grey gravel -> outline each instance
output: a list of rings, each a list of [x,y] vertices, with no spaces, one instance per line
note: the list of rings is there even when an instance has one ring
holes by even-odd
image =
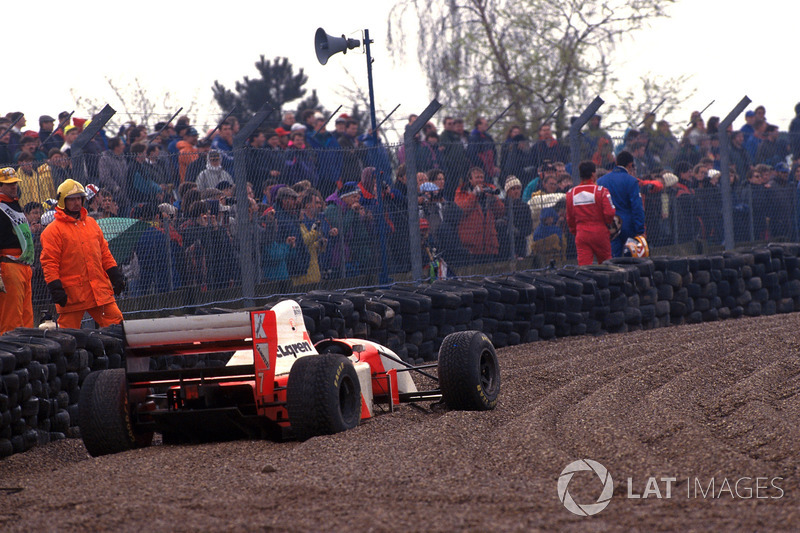
[[[395,414],[380,415],[349,432],[302,442],[240,441],[199,445],[159,446],[91,459],[78,439],[59,441],[0,461],[0,531],[539,531],[795,530],[800,520],[798,461],[800,454],[800,314],[795,314],[537,343],[499,350],[503,386],[497,410],[490,412],[451,412],[402,406]],[[607,509],[592,517],[573,516],[559,501],[556,486],[559,474],[567,464],[583,457],[605,464],[614,479],[615,493]],[[743,477],[781,477],[782,497],[773,489],[766,498],[686,498],[694,479],[732,482]],[[629,477],[633,493],[642,493],[648,476],[677,478],[671,499],[627,499]],[[586,471],[575,475],[569,489],[576,501],[593,504],[601,484]]]

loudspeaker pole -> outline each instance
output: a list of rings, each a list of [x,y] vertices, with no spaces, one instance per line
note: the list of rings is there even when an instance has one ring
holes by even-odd
[[[369,37],[369,29],[364,29],[364,41],[366,52],[368,84],[371,126],[372,130],[373,140],[376,146],[378,139],[376,113],[374,99],[374,94],[372,70],[372,62],[370,46],[372,41]]]

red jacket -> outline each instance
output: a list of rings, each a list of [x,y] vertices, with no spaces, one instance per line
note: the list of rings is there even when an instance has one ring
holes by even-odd
[[[88,216],[86,209],[82,207],[80,218],[76,219],[66,214],[62,209],[57,207],[54,220],[46,226],[41,235],[42,252],[40,258],[46,283],[60,279],[67,296],[67,306],[57,306],[57,312],[62,313],[83,310],[115,302],[113,288],[106,270],[118,265],[110,252],[101,229],[95,220]]]
[[[504,217],[505,211],[503,204],[496,195],[487,195],[484,200],[486,208],[484,212],[477,196],[462,186],[456,191],[455,202],[461,209],[463,213],[458,227],[459,237],[462,243],[469,253],[479,255],[490,255],[499,253],[499,244],[497,232],[495,225],[495,219]],[[495,189],[487,184],[486,188]]]
[[[607,188],[589,182],[575,186],[566,193],[566,213],[567,223],[571,233],[576,234],[580,225],[587,229],[606,228],[613,220],[616,211]]]

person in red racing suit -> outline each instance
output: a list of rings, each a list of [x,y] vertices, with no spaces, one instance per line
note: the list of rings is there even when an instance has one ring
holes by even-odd
[[[579,166],[580,184],[572,188],[566,195],[566,214],[567,222],[570,232],[576,235],[577,256],[579,265],[587,265],[592,264],[593,258],[597,258],[598,265],[611,258],[611,245],[607,224],[611,223],[616,212],[609,193],[607,189],[595,184],[596,176],[596,165],[590,161],[583,161]]]

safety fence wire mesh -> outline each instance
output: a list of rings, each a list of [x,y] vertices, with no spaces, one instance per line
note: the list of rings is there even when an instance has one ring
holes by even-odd
[[[315,289],[336,290],[412,280],[412,256],[419,255],[424,279],[510,272],[576,262],[575,242],[566,225],[566,193],[573,184],[566,149],[539,150],[525,140],[473,147],[465,143],[417,142],[415,158],[421,248],[410,250],[405,147],[329,138],[285,147],[266,145],[231,151],[189,146],[175,153],[145,145],[124,150],[104,150],[71,159],[60,152],[17,164],[22,205],[27,213],[38,250],[33,279],[34,309],[52,310],[38,258],[39,236],[45,224],[52,223],[58,185],[68,178],[78,178],[87,188],[86,210],[101,224],[112,253],[128,278],[128,289],[117,299],[126,314],[179,310],[206,305],[235,305],[244,301],[242,260],[248,259],[256,299],[302,293]],[[719,159],[695,146],[651,140],[642,152],[621,139],[584,137],[581,160],[594,160],[601,174],[614,168],[614,155],[621,148],[633,149],[651,255],[686,255],[721,250],[725,236]],[[732,200],[731,211],[735,244],[798,240],[798,170],[783,161],[743,164],[733,156],[730,173]],[[241,171],[248,182],[246,220],[239,221],[234,186]],[[481,168],[482,179],[471,183],[473,167]]]

